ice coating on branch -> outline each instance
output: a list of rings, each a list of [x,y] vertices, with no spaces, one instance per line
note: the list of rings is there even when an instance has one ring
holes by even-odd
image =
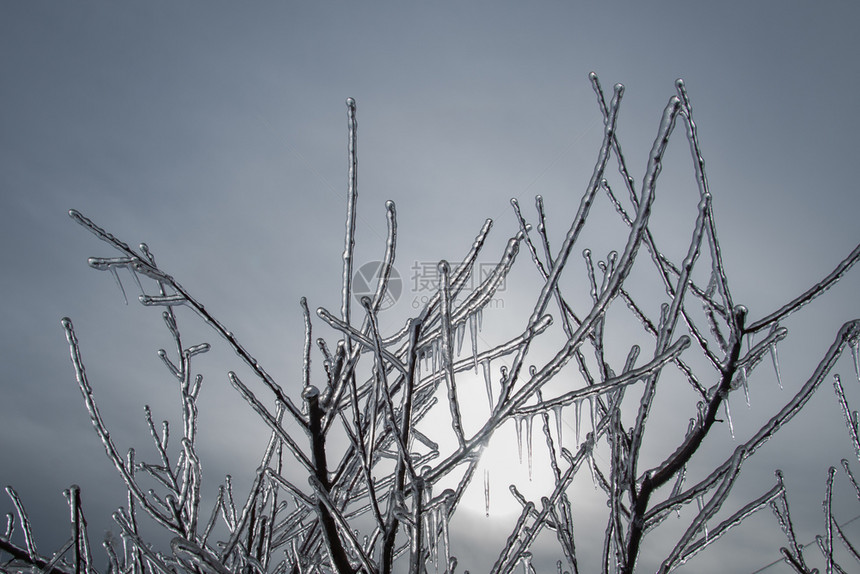
[[[355,228],[357,193],[357,135],[356,104],[354,99],[349,96],[346,100],[348,116],[348,189],[347,214],[346,218],[344,248],[343,255],[342,297],[341,318],[349,326],[351,315],[350,303],[352,296],[353,255],[355,244]],[[348,336],[345,340],[347,354],[351,353],[351,340]]]

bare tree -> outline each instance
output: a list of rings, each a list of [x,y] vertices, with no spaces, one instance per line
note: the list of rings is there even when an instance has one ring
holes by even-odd
[[[658,572],[672,571],[757,511],[770,507],[789,540],[783,558],[798,572],[811,572],[794,532],[783,477],[736,511],[721,511],[746,461],[805,406],[848,346],[858,362],[860,320],[846,322],[805,383],[766,424],[738,441],[733,453],[688,484],[686,470],[719,420],[732,427],[729,397],[748,393],[749,377],[769,354],[778,370],[777,346],[788,334],[781,322],[833,286],[860,258],[860,245],[818,283],[759,319],[734,300],[720,247],[707,177],[689,97],[681,79],[663,112],[642,182],[637,185],[625,162],[615,128],[624,89],[619,83],[608,102],[595,74],[590,77],[604,121],[603,139],[590,181],[559,248],[551,247],[543,198],[536,196],[536,225],[530,225],[515,199],[511,202],[519,225],[488,276],[478,278],[475,267],[493,223],[488,219],[460,263],[438,262],[438,291],[397,331],[380,333],[379,317],[394,263],[397,234],[395,203],[387,202],[388,234],[375,292],[353,309],[357,181],[356,102],[348,100],[349,181],[340,312],[318,309],[316,320],[334,329],[340,337],[334,345],[313,336],[314,319],[304,298],[303,377],[300,398],[276,381],[225,326],[157,262],[145,243],[134,249],[73,209],[70,217],[115,250],[114,256],[89,258],[90,267],[115,274],[126,268],[136,280],[142,305],[160,309],[175,351],[158,353],[179,386],[182,418],[179,445],[171,443],[168,423],[157,426],[148,407],[145,415],[157,456],[156,462],[140,462],[132,449],[123,456],[100,415],[71,320],[63,319],[77,380],[96,432],[128,490],[128,505],[113,513],[123,544],[105,540],[110,572],[325,573],[455,572],[458,560],[450,553],[449,522],[478,471],[483,450],[499,427],[513,421],[531,464],[534,420],[545,438],[553,487],[538,500],[529,500],[514,486],[510,487],[523,509],[491,572],[534,571],[531,552],[540,533],[553,532],[563,558],[558,571],[581,572],[581,549],[575,544],[571,486],[578,473],[588,473],[607,504],[599,561],[603,572],[633,573],[648,534],[682,509],[696,508]],[[201,463],[197,446],[197,402],[202,380],[191,365],[211,347],[205,343],[189,345],[182,337],[176,310],[190,309],[236,352],[256,376],[265,397],[230,371],[229,382],[272,433],[248,491],[239,499],[228,476],[212,506],[203,508]],[[673,260],[659,249],[650,219],[665,151],[677,126],[688,140],[700,202],[682,258]],[[15,518],[11,515],[0,548],[11,557],[3,567],[66,574],[95,571],[77,486],[66,491],[71,513],[71,537],[51,556],[38,552],[24,506],[10,487],[23,544],[13,541]],[[483,312],[524,249],[543,283],[519,335],[482,349],[478,342]],[[582,250],[589,293],[586,306],[564,288],[563,277],[596,201],[609,201],[627,230],[622,249],[595,262],[589,249]],[[655,464],[643,447],[660,381],[681,375],[687,398],[693,398],[688,429]],[[840,540],[855,559],[860,556],[832,515],[833,468],[826,481],[825,534],[816,541],[830,571],[846,571],[836,563],[834,545]],[[629,279],[635,263],[655,274],[666,296],[660,301],[643,299]],[[482,377],[490,407],[485,412],[464,404],[462,382],[470,371]],[[860,455],[860,417],[850,409],[838,375],[833,382],[858,459]],[[420,424],[433,411],[441,411],[454,438],[448,447]],[[170,549],[157,549],[147,542],[142,514],[171,535]],[[625,333],[635,333],[649,345],[628,345],[609,316],[622,316]],[[562,419],[575,416],[576,436],[562,436]],[[613,189],[606,171],[614,161],[621,184]],[[295,481],[285,467],[300,467],[307,483]],[[846,460],[845,473],[860,499],[860,488]],[[564,333],[560,346],[544,335],[553,328]],[[590,419],[591,427],[580,437],[581,421]],[[550,359],[537,361],[537,348]],[[146,489],[144,478],[159,488]],[[551,384],[563,375],[564,385]]]

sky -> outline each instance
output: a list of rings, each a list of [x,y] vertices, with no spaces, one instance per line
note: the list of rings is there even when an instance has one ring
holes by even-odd
[[[855,166],[860,153],[860,118],[852,99],[860,88],[860,42],[855,29],[860,10],[854,2],[464,2],[402,3],[171,2],[123,3],[83,0],[76,2],[0,2],[0,296],[0,354],[0,483],[14,485],[30,511],[35,532],[48,551],[60,545],[67,530],[62,489],[80,483],[92,536],[99,539],[124,492],[93,431],[77,387],[59,319],[72,317],[101,409],[118,444],[147,452],[144,403],[160,417],[175,416],[175,390],[154,351],[168,343],[159,314],[139,307],[130,277],[124,277],[128,306],[111,276],[88,269],[87,256],[112,256],[111,250],[67,217],[75,208],[131,245],[147,242],[161,266],[200,299],[297,398],[301,383],[302,316],[298,298],[307,295],[310,306],[338,311],[347,179],[346,97],[354,97],[358,106],[359,178],[357,262],[380,260],[385,243],[385,201],[396,202],[399,228],[397,264],[403,290],[381,327],[398,325],[423,296],[419,277],[424,265],[462,257],[486,218],[496,221],[484,261],[492,262],[518,226],[508,200],[517,197],[531,221],[535,194],[542,194],[557,245],[586,186],[602,138],[602,120],[587,74],[597,72],[607,93],[617,81],[626,85],[617,132],[632,172],[639,181],[665,104],[683,77],[692,99],[734,298],[760,318],[828,273],[860,240],[856,223],[860,205]],[[825,470],[853,454],[829,382],[779,439],[774,439],[738,490],[740,504],[773,485],[773,468],[784,467],[802,541],[821,533]],[[844,321],[860,316],[856,269],[821,299],[787,323],[791,334],[780,350],[783,392],[768,373],[752,393],[752,407],[734,404],[736,433],[752,432],[803,384]],[[218,345],[206,359],[200,431],[213,433],[203,452],[211,490],[228,471],[245,482],[266,437],[225,379],[236,358]],[[773,517],[764,511],[743,531],[689,564],[692,572],[753,571],[776,559],[783,540]],[[654,217],[662,230],[688,238],[694,199],[688,146],[678,132],[669,152]],[[487,571],[505,534],[504,480],[492,494],[499,514],[485,518],[479,501],[463,517],[461,569]],[[487,319],[501,330],[536,291],[532,263],[521,257],[524,280],[513,281]],[[188,315],[187,336],[216,342]],[[847,497],[842,520],[860,515],[860,503]],[[848,361],[839,370],[860,401]],[[318,322],[315,332],[333,342],[337,336]]]

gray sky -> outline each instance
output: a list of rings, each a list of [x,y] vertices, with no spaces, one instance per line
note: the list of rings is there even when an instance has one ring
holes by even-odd
[[[154,351],[168,343],[157,313],[124,303],[111,277],[87,269],[86,257],[111,251],[67,217],[68,208],[77,209],[130,244],[147,241],[161,264],[213,311],[287,388],[300,388],[302,326],[298,300],[305,294],[311,306],[338,309],[346,184],[346,96],[357,99],[359,124],[358,261],[381,258],[385,231],[384,201],[396,201],[400,228],[398,264],[405,291],[391,312],[390,327],[399,323],[414,297],[412,264],[462,257],[487,216],[497,221],[485,260],[491,261],[517,227],[507,200],[517,196],[533,221],[533,195],[543,194],[556,238],[562,235],[587,183],[600,141],[602,121],[586,74],[594,69],[608,92],[616,81],[626,85],[618,136],[638,181],[664,105],[682,76],[692,97],[734,296],[760,318],[827,273],[858,242],[856,169],[860,117],[853,102],[860,86],[857,4],[846,2],[602,2],[599,7],[557,2],[312,3],[154,2],[0,3],[0,263],[3,374],[0,378],[0,482],[14,485],[26,502],[46,552],[58,546],[66,532],[63,488],[80,483],[94,538],[108,526],[110,512],[122,502],[121,491],[80,401],[59,319],[67,314],[75,321],[90,376],[117,443],[149,454],[141,405],[151,404],[157,418],[174,416],[174,389]],[[770,447],[739,489],[739,505],[771,486],[776,465],[785,467],[804,541],[820,531],[825,468],[852,454],[832,391],[824,387],[805,413]],[[855,270],[823,300],[787,325],[795,342],[780,349],[785,392],[763,374],[750,410],[735,404],[736,432],[752,431],[803,383],[843,322],[860,316],[856,295],[860,280]],[[200,360],[205,375],[201,427],[217,434],[206,446],[206,477],[213,492],[225,473],[254,468],[264,431],[235,413],[248,410],[224,380],[234,356]],[[782,534],[765,511],[745,532],[725,540],[717,558],[702,556],[690,565],[696,571],[750,571],[775,559]],[[695,198],[686,143],[678,132],[669,155],[654,218],[687,238]],[[475,515],[463,519],[493,556],[499,546],[488,538],[502,520]],[[518,264],[528,279],[513,285],[504,303],[512,310],[536,274],[524,256]],[[487,569],[463,552],[459,568]],[[856,500],[845,507],[844,520],[860,514]],[[187,317],[188,335],[208,336]],[[335,335],[318,324],[316,333],[334,342]],[[846,361],[842,378],[853,381]]]

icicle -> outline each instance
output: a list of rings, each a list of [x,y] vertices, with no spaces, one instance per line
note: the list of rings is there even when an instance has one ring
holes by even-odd
[[[560,452],[562,445],[562,405],[558,405],[553,408],[553,413],[555,418],[557,435],[558,447]]]
[[[477,319],[477,328],[479,332],[481,331],[482,327],[482,317],[483,307],[480,308],[475,311],[475,315]]]
[[[478,362],[477,339],[477,322],[476,318],[474,314],[469,316],[469,323],[471,342],[471,348],[475,373],[476,375],[478,371]]]
[[[465,322],[464,322],[457,325],[456,330],[456,346],[457,350],[456,352],[457,356],[460,356],[465,334]]]
[[[435,509],[424,514],[425,522],[426,541],[431,560],[438,573],[438,555],[436,519],[436,512]]]
[[[485,468],[484,471],[484,490],[485,512],[485,516],[489,518],[490,504],[490,474],[489,469]]]
[[[704,507],[704,499],[703,495],[698,495],[696,498],[697,506],[700,513],[701,513]],[[702,525],[704,533],[704,538],[707,542],[709,538],[709,532],[707,522],[703,521]]]
[[[596,412],[595,410],[596,406],[594,398],[590,395],[587,399],[589,403],[589,410],[591,422],[592,433],[596,432],[595,431],[597,422],[596,418]]]
[[[486,392],[490,409],[492,411],[494,407],[492,388],[490,367],[490,363],[488,359],[486,359],[481,361],[482,370],[483,370]]]
[[[416,382],[420,383],[421,379],[421,366],[423,355],[422,350],[418,349],[415,364],[415,378]]]
[[[440,346],[438,338],[433,340],[432,345],[432,349],[431,353],[432,357],[432,374],[435,375],[441,365],[439,364],[440,350],[439,351]]]
[[[684,482],[686,475],[686,465],[684,465],[679,472],[671,493],[670,498],[674,498],[679,494]],[[679,519],[681,516],[680,505],[675,506],[675,511]]]
[[[135,281],[138,287],[141,294],[145,294],[145,292],[142,284],[138,275],[135,271],[133,267],[127,267],[131,275]]]
[[[730,432],[732,439],[736,438],[735,437],[729,401],[729,397],[730,396],[726,395],[723,401],[725,407],[726,417],[727,422]]]
[[[451,566],[450,545],[449,528],[448,505],[450,498],[446,498],[444,502],[437,508],[438,516],[437,521],[441,527],[442,543],[444,546],[444,565],[448,572],[453,572],[453,568]],[[453,491],[449,491],[454,495]]]
[[[533,453],[532,434],[534,417],[526,417],[525,421],[525,428],[526,432],[525,435],[527,455],[528,472],[529,480],[532,481],[533,477]]]
[[[777,382],[780,390],[783,390],[783,386],[781,382],[780,372],[779,365],[776,343],[772,343],[770,347],[771,356],[775,370]]]
[[[749,409],[750,403],[749,384],[746,367],[745,366],[740,368],[739,376],[742,388],[744,393],[746,404]]]
[[[523,452],[523,444],[522,429],[525,417],[519,416],[514,418],[516,434],[518,457],[519,463],[522,464],[523,460],[522,456]]]
[[[582,399],[575,401],[575,414],[576,420],[575,431],[576,443],[577,447],[579,447],[581,434],[580,435],[581,427],[581,418]]]
[[[122,284],[115,266],[112,265],[108,267],[118,286],[121,292],[123,299],[125,305],[128,305],[128,301],[125,290]]]
[[[593,460],[593,453],[591,450],[586,457],[586,460],[588,465],[592,480],[594,489],[596,490],[598,486],[597,477],[596,475],[595,464]]]
[[[860,381],[860,338],[854,338],[849,342],[853,359],[855,369],[855,373]]]

